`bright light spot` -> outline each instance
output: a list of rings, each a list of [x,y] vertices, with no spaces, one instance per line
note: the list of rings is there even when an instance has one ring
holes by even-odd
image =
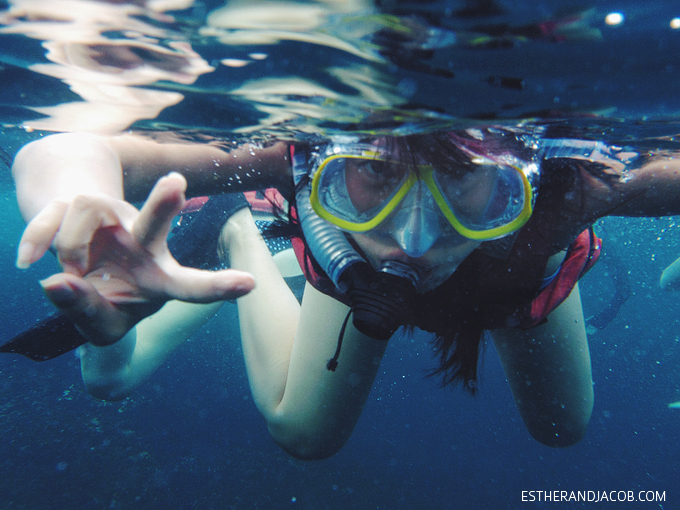
[[[249,64],[250,62],[251,61],[236,59],[224,59],[220,61],[224,65],[230,67],[243,67]]]
[[[263,53],[252,53],[248,55],[251,59],[256,60],[263,60],[267,58],[268,56],[267,54]]]
[[[680,29],[680,18],[673,18],[670,22],[670,28],[675,30]]]
[[[605,23],[609,25],[614,26],[621,24],[624,20],[624,15],[621,13],[615,12],[613,12],[608,14],[605,18]]]

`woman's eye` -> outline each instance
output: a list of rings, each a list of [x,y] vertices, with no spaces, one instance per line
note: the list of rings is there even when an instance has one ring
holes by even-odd
[[[384,164],[379,161],[363,161],[359,166],[360,171],[368,172],[374,175],[380,175],[384,174]]]
[[[388,181],[398,178],[397,173],[393,167],[394,166],[382,161],[373,160],[375,161],[366,161],[359,165],[359,171],[364,172],[369,176],[377,180]]]

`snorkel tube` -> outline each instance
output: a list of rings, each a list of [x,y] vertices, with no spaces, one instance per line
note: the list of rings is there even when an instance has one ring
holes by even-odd
[[[353,316],[353,324],[362,333],[379,340],[388,340],[400,326],[406,322],[411,312],[418,276],[408,265],[395,261],[385,261],[377,271],[362,257],[350,243],[342,231],[316,214],[311,205],[309,185],[301,185],[302,180],[309,177],[310,160],[311,154],[303,152],[292,155],[294,178],[298,190],[296,196],[297,214],[308,246],[314,258],[338,289],[349,297]]]

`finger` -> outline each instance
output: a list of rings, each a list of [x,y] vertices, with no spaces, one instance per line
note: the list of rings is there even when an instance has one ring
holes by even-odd
[[[207,271],[185,267],[181,267],[166,284],[166,292],[175,299],[196,303],[207,303],[238,298],[250,292],[255,286],[255,281],[251,274],[241,271],[230,269],[219,271]]]
[[[143,246],[151,251],[155,251],[161,246],[165,246],[166,240],[171,227],[171,223],[175,216],[181,212],[185,202],[185,192],[187,184],[183,176],[177,173],[171,173],[158,181],[152,190],[133,226],[133,236]]]
[[[53,241],[58,231],[69,204],[62,201],[53,201],[35,216],[27,225],[22,235],[17,252],[16,268],[25,269],[42,257],[49,248]]]
[[[131,326],[123,315],[119,313],[111,303],[101,297],[93,286],[86,281],[68,273],[62,273],[51,276],[40,282],[45,293],[52,303],[73,322],[81,333],[92,343],[96,345],[109,345],[121,339]]]
[[[93,237],[100,229],[112,226],[120,226],[126,223],[130,223],[131,218],[137,215],[137,211],[133,206],[123,201],[104,195],[80,195],[73,199],[67,210],[54,241],[59,261],[65,271],[73,274],[82,275],[86,274],[90,268],[90,254]]]
[[[660,280],[660,288],[667,290],[680,290],[680,259],[677,259],[663,271]]]

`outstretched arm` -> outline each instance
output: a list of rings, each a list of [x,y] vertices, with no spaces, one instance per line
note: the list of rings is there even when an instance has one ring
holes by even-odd
[[[605,176],[598,178],[582,169],[580,173],[580,179],[583,184],[583,192],[574,194],[571,206],[576,210],[580,210],[587,224],[605,216],[618,216],[641,217],[680,215],[680,154],[664,152],[640,158],[623,169],[605,169]]]
[[[172,219],[183,206],[188,183],[179,175],[161,178],[156,185],[157,176],[179,170],[193,179],[195,189],[203,190],[210,182],[217,189],[238,188],[239,173],[251,175],[249,183],[284,181],[290,170],[284,144],[258,149],[247,144],[228,152],[209,145],[163,144],[131,135],[108,138],[76,133],[49,136],[29,144],[18,153],[12,169],[16,183],[19,206],[25,218],[30,221],[18,248],[17,267],[27,267],[42,257],[51,245],[54,249],[65,272],[45,280],[46,291],[55,304],[73,318],[81,329],[92,330],[93,318],[99,319],[93,335],[105,343],[117,340],[134,323],[157,310],[163,301],[151,296],[132,306],[133,312],[121,315],[121,303],[114,307],[91,286],[86,285],[88,279],[120,300],[121,293],[135,293],[128,280],[119,277],[118,272],[106,273],[102,267],[126,261],[127,268],[116,268],[128,277],[134,271],[133,287],[146,279],[146,285],[153,290],[150,280],[174,284],[170,297],[192,301],[211,302],[229,285],[241,293],[252,287],[252,279],[241,273],[202,273],[179,267],[170,256],[165,242]],[[153,182],[156,192],[140,212],[123,199],[144,199]],[[165,299],[169,288],[163,288],[161,293]],[[204,284],[196,287],[194,279]]]
[[[233,270],[210,272],[180,266],[171,255],[167,245],[167,236],[173,219],[184,205],[185,179],[177,173],[160,179],[142,209],[138,210],[126,202],[103,195],[79,195],[69,203],[53,202],[30,222],[23,234],[20,246],[30,245],[34,259],[41,258],[54,238],[53,246],[64,271],[49,277],[41,282],[48,296],[61,311],[71,318],[85,336],[97,345],[108,345],[118,340],[140,320],[156,312],[170,298],[199,303],[207,303],[237,297],[252,289],[254,284],[251,275]]]
[[[608,216],[637,217],[680,215],[680,153],[658,152],[635,157],[623,162],[613,163],[611,158],[604,160],[573,157],[544,161],[539,195],[536,213],[545,216],[556,231],[553,238],[556,246],[566,247],[586,228],[601,218]]]
[[[163,143],[130,134],[113,137],[104,137],[79,133],[69,133],[48,136],[28,144],[20,150],[15,159],[12,170],[17,192],[17,199],[24,218],[28,221],[55,199],[68,202],[78,195],[101,194],[131,202],[143,202],[158,179],[173,171],[182,174],[187,180],[187,196],[207,195],[272,187],[287,189],[292,185],[287,144],[279,143],[266,147],[259,147],[246,143],[227,151],[209,144]]]
[[[13,167],[19,203],[24,216],[31,220],[22,238],[16,265],[26,267],[38,260],[52,244],[65,271],[42,282],[48,296],[59,309],[70,317],[90,340],[82,359],[84,379],[93,393],[106,398],[121,398],[152,372],[168,354],[207,319],[219,305],[190,306],[172,303],[173,311],[162,310],[157,318],[144,321],[138,331],[129,329],[140,320],[154,313],[169,299],[175,298],[204,303],[237,297],[253,288],[252,276],[237,271],[205,272],[180,267],[169,254],[165,241],[172,219],[183,205],[186,182],[181,176],[175,175],[161,179],[142,210],[138,211],[122,199],[129,189],[132,196],[141,195],[153,176],[179,168],[189,175],[200,175],[206,157],[211,162],[210,174],[217,183],[230,182],[226,162],[218,180],[214,170],[217,157],[255,166],[266,160],[274,167],[286,167],[276,163],[276,156],[281,154],[280,147],[263,155],[255,150],[240,148],[227,157],[223,151],[206,146],[190,146],[182,144],[161,144],[131,136],[107,138],[78,134],[50,136],[28,145],[18,154]],[[143,162],[134,161],[135,155],[147,160],[146,174]],[[272,169],[263,167],[260,178]],[[165,167],[155,160],[156,155]]]

